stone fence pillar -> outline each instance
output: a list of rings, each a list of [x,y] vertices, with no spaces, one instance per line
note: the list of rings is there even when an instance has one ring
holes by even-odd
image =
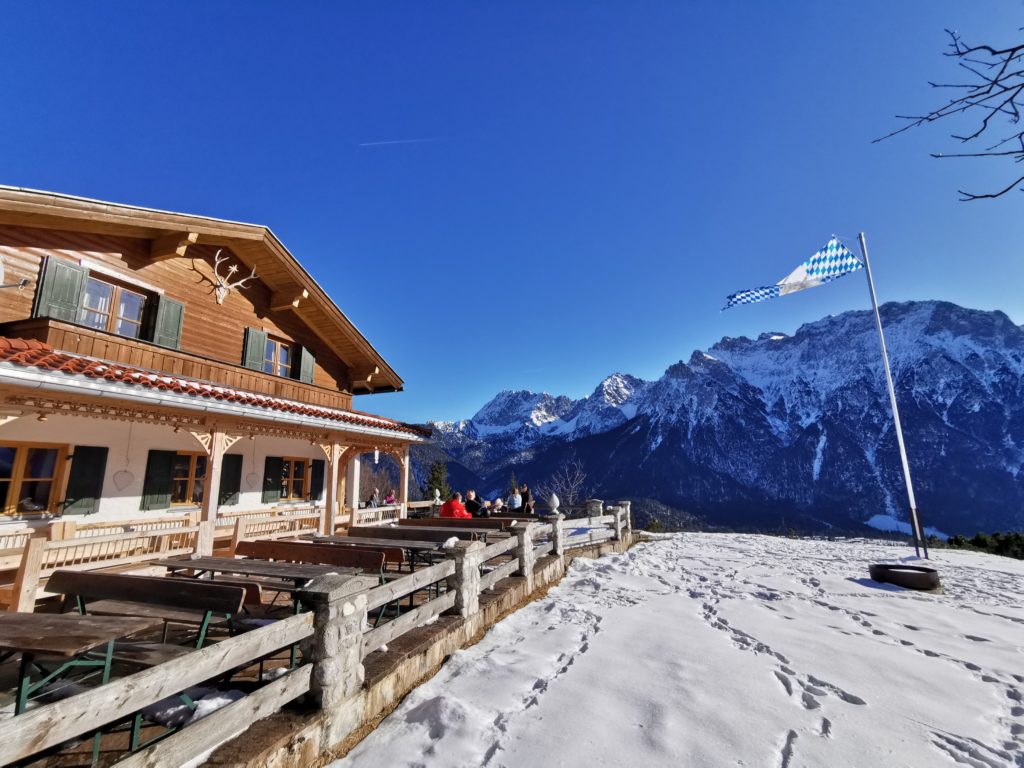
[[[587,518],[593,518],[602,516],[603,512],[603,501],[599,499],[589,499],[585,502]]]
[[[614,519],[612,523],[614,541],[621,541],[622,535],[622,530],[624,526],[623,518],[624,514],[622,508],[616,505],[616,506],[609,506],[609,512],[613,515]]]
[[[378,580],[368,576],[345,577],[334,573],[314,578],[298,593],[302,603],[312,608],[314,615],[313,634],[300,643],[304,660],[312,661],[311,695],[320,708],[328,712],[326,736],[330,745],[336,744],[359,725],[362,715],[353,701],[359,695],[364,679],[364,670],[362,662],[362,646],[367,614],[366,590],[378,585]]]
[[[565,535],[565,530],[563,526],[565,515],[559,513],[551,516],[552,533],[551,536],[553,547],[552,554],[558,557],[563,557],[565,549],[564,543]]]
[[[447,556],[455,561],[455,573],[447,578],[447,589],[456,593],[454,608],[464,619],[479,612],[480,580],[480,567],[483,561],[481,552],[486,547],[481,541],[459,541]]]
[[[517,525],[514,529],[517,540],[516,554],[519,565],[518,575],[524,577],[527,583],[527,592],[532,593],[534,589],[534,566],[535,562],[534,549],[534,523],[527,523],[521,527]]]
[[[620,500],[619,505],[624,509],[624,514],[625,530],[628,538],[631,538],[632,534],[631,507],[631,500]]]

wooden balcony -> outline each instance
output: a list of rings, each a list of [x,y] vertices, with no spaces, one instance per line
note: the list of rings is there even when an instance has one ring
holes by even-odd
[[[218,385],[302,402],[311,405],[345,409],[352,407],[351,394],[276,376],[192,354],[160,347],[149,342],[124,337],[46,318],[35,318],[0,325],[0,335],[14,338],[35,339],[46,343],[55,349],[72,354],[115,362],[128,366],[211,383]]]

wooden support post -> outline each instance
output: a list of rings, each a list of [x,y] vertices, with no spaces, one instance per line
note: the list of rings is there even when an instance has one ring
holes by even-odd
[[[357,524],[358,513],[360,497],[360,474],[361,460],[357,448],[351,448],[353,455],[349,461],[346,470],[346,506],[350,514],[349,526],[353,526]]]
[[[34,611],[41,570],[43,566],[47,541],[42,537],[33,537],[27,541],[17,573],[13,590],[12,601],[8,608],[9,611],[26,612],[30,613]]]
[[[565,516],[559,512],[551,516],[552,533],[551,537],[553,545],[552,554],[559,558],[564,555],[565,547],[564,543],[565,537],[565,530],[563,523]]]
[[[236,520],[231,542],[229,554],[234,556],[238,543],[244,539],[246,534],[247,521],[245,516],[239,516]]]
[[[459,541],[449,552],[448,557],[455,561],[455,573],[447,578],[447,589],[456,593],[454,609],[464,618],[471,616],[479,611],[480,577],[480,568],[482,561],[481,551],[486,547],[479,541]]]
[[[203,496],[201,508],[201,521],[216,520],[219,507],[219,499],[220,479],[223,460],[227,445],[227,436],[222,430],[215,428],[210,433],[206,474],[203,487]]]
[[[335,746],[362,722],[362,713],[357,705],[365,675],[362,662],[363,638],[367,615],[367,600],[365,592],[379,583],[370,576],[347,577],[333,574],[313,578],[299,594],[303,605],[311,607],[314,613],[314,632],[301,643],[303,659],[313,663],[310,687],[311,696],[321,709],[327,711],[327,748]]]
[[[335,533],[338,510],[338,504],[340,496],[340,468],[341,458],[345,449],[337,443],[332,442],[327,448],[327,473],[325,495],[325,514],[322,523],[321,532],[331,536]]]
[[[215,526],[216,524],[214,520],[208,520],[199,523],[199,529],[197,533],[195,554],[201,556],[211,556],[213,553],[215,534]]]
[[[532,593],[534,589],[534,566],[535,562],[534,547],[534,523],[527,523],[521,527],[517,526],[513,529],[518,540],[516,550],[519,568],[516,574],[525,578],[527,585],[527,593]]]
[[[400,519],[408,517],[409,487],[409,478],[411,470],[410,447],[406,446],[403,452],[400,464],[401,477],[400,486],[400,494],[399,501],[400,505],[399,516]]]

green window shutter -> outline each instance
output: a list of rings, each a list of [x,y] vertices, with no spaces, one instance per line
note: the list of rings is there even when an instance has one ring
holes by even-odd
[[[81,266],[47,255],[42,265],[36,292],[33,313],[33,317],[47,317],[67,322],[77,323],[88,271]]]
[[[267,336],[267,332],[252,328],[247,328],[245,332],[243,353],[242,360],[244,367],[255,370],[262,371],[266,348]]]
[[[64,504],[64,514],[91,514],[97,511],[98,502],[101,496],[109,448],[89,446],[75,446],[71,458],[71,463]]]
[[[243,458],[242,454],[229,454],[223,456],[222,460],[219,491],[218,497],[220,506],[238,505],[242,473]]]
[[[150,340],[157,345],[173,349],[180,349],[180,344],[185,304],[165,296],[156,296],[155,300],[156,304],[155,310],[151,313],[152,321]]]
[[[325,460],[313,460],[311,466],[310,499],[315,502],[321,500],[323,496],[325,475]]]
[[[280,457],[272,457],[268,456],[265,460],[265,464],[262,497],[262,503],[275,503],[279,501],[281,496],[281,483],[283,464],[283,459]]]
[[[173,484],[173,469],[176,453],[172,451],[149,450],[144,480],[142,497],[140,505],[140,510],[165,509],[170,507]]]
[[[296,345],[294,349],[295,359],[292,370],[295,378],[305,383],[312,383],[313,379],[315,359],[311,352],[306,348]]]

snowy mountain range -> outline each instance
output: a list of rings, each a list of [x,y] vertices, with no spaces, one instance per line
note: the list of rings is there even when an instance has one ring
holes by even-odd
[[[795,527],[802,530],[864,531],[866,525],[895,530],[906,526],[907,503],[872,314],[857,310],[805,324],[795,334],[765,333],[756,338],[724,338],[707,350],[671,366],[653,382],[622,374],[609,375],[589,396],[579,399],[525,391],[501,392],[469,420],[434,423],[435,444],[446,452],[453,481],[500,494],[511,474],[540,485],[568,461],[578,461],[586,471],[589,494],[606,499],[637,499],[641,520],[654,504],[665,522],[686,522],[694,515],[706,524],[758,528]],[[949,534],[1024,528],[1024,331],[1001,312],[978,311],[943,302],[886,303],[881,309],[919,506],[925,525]]]

